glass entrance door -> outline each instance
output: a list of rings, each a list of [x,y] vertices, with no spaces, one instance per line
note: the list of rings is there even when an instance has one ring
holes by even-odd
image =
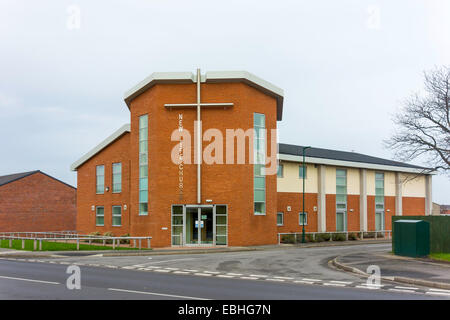
[[[201,221],[200,226],[201,230],[200,233],[200,243],[203,244],[213,244],[213,209],[212,207],[208,207],[206,208],[200,208],[201,213],[200,220]]]
[[[346,214],[344,211],[336,212],[336,231],[346,231]]]
[[[227,205],[172,205],[172,246],[179,246],[224,245],[228,245],[228,210]]]

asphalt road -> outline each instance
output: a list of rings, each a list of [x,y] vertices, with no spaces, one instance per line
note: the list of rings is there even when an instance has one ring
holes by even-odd
[[[286,282],[245,280],[234,278],[222,278],[215,276],[180,275],[171,273],[146,272],[116,268],[112,268],[81,266],[81,289],[67,289],[66,282],[69,276],[66,272],[69,265],[36,262],[2,260],[0,262],[0,299],[158,299],[175,299],[190,300],[213,299],[230,300],[249,299],[254,300],[277,299],[285,300],[296,299],[347,299],[351,300],[364,299],[445,299],[445,297],[428,296],[416,293],[393,292],[382,290],[372,290],[346,287],[323,286]]]

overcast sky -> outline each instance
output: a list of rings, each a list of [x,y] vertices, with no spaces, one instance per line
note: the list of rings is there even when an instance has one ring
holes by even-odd
[[[285,95],[283,121],[279,122],[280,142],[357,152],[392,159],[393,152],[384,149],[382,143],[393,131],[392,116],[400,106],[402,99],[423,88],[423,71],[442,64],[450,65],[450,1],[442,0],[364,1],[360,0],[300,1],[231,1],[146,0],[126,1],[44,1],[0,0],[0,175],[38,169],[76,186],[76,173],[68,170],[72,163],[129,120],[129,112],[123,100],[123,93],[154,71],[194,71],[199,66],[203,71],[224,70],[246,70],[284,89]],[[433,182],[433,201],[450,204],[450,182],[448,177],[436,176]]]

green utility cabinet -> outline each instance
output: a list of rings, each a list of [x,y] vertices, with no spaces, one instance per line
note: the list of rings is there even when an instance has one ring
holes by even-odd
[[[429,222],[421,220],[398,220],[394,222],[393,229],[393,237],[392,239],[393,251],[395,255],[414,257],[427,256],[430,254],[430,226]]]

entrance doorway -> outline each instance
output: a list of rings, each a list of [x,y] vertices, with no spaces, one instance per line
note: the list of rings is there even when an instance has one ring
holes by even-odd
[[[172,245],[179,246],[202,246],[227,245],[227,205],[172,205]]]

